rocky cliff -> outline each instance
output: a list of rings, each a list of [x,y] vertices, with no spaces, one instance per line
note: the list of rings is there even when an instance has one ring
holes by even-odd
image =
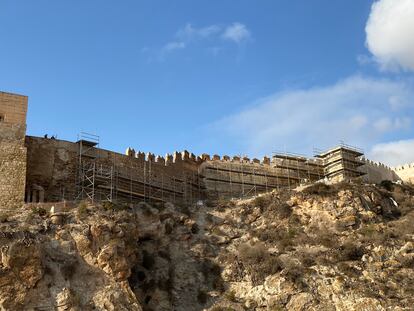
[[[135,206],[97,205],[81,204],[50,214],[49,207],[38,205],[2,214],[0,218],[0,310],[287,310],[407,310],[412,309],[414,289],[414,189],[401,185],[385,183],[381,186],[346,184],[331,186],[316,184],[300,191],[274,192],[251,199],[214,202],[209,202],[186,208],[174,206],[170,204],[150,205],[143,203]]]

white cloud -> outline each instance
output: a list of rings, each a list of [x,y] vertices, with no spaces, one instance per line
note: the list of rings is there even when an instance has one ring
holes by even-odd
[[[387,132],[395,130],[405,129],[408,130],[411,126],[411,119],[408,117],[397,117],[394,119],[389,118],[391,117],[382,117],[374,122],[373,125],[376,130],[380,133],[383,132]]]
[[[379,132],[386,132],[392,129],[393,125],[391,120],[387,117],[383,117],[374,122],[374,128]]]
[[[374,145],[368,154],[369,158],[391,166],[396,166],[400,165],[414,162],[414,138],[409,140],[403,140],[390,142],[386,143],[382,143]]]
[[[370,16],[366,26],[367,42],[367,47],[379,63],[383,69],[395,69],[399,67],[408,70],[414,70],[414,0],[381,0],[375,2],[372,6]]]
[[[142,48],[141,52],[149,55],[149,60],[151,61],[155,59],[163,62],[169,53],[179,50],[183,50],[196,43],[204,42],[204,47],[209,54],[216,56],[224,49],[222,40],[223,38],[237,44],[247,40],[250,36],[250,32],[244,24],[238,23],[236,22],[231,25],[225,26],[214,24],[198,28],[189,23],[188,23],[182,28],[177,31],[176,32],[171,41],[162,46],[161,48],[153,49],[146,47]]]
[[[250,32],[244,24],[238,23],[234,23],[228,27],[227,26],[222,35],[223,38],[228,40],[233,41],[238,44],[250,38],[251,34]]]
[[[394,109],[389,105],[390,98],[398,97],[407,102],[414,103],[414,89],[407,83],[381,79],[375,79],[358,76],[354,76],[330,86],[281,92],[257,102],[249,108],[217,122],[213,127],[221,134],[216,136],[219,144],[230,139],[239,143],[238,149],[242,152],[256,156],[270,153],[276,149],[285,149],[295,152],[311,153],[313,147],[328,147],[336,144],[341,140],[365,148],[369,147],[383,139],[387,135],[397,134],[401,131],[407,131],[411,126],[410,114],[413,114],[414,104]]]
[[[180,49],[184,49],[186,46],[187,45],[183,42],[180,42],[174,41],[166,44],[162,49],[163,51],[168,52],[169,52]]]
[[[199,38],[204,39],[213,36],[217,34],[222,30],[220,26],[218,25],[212,25],[204,27],[198,28],[193,27],[189,22],[184,28],[179,30],[176,35],[184,40],[190,40],[195,38]]]

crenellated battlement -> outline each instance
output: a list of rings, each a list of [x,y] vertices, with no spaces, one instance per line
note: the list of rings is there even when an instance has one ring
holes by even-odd
[[[362,161],[366,164],[362,167],[361,166],[361,171],[365,173],[366,174],[364,177],[365,181],[374,183],[378,183],[384,180],[398,181],[401,178],[395,172],[392,168],[380,162],[376,162],[362,157]]]
[[[271,164],[271,160],[269,157],[265,156],[260,160],[256,158],[250,159],[249,157],[243,156],[245,157],[237,156],[232,156],[225,155],[221,156],[216,154],[212,156],[208,154],[203,154],[198,157],[201,161],[212,161],[224,163],[234,163],[257,165],[263,165],[268,166]]]
[[[372,165],[370,166],[382,168],[392,171],[394,171],[394,168],[391,167],[384,164],[380,162],[373,161],[365,158],[362,158],[362,161],[366,163],[364,164]]]
[[[165,157],[160,155],[156,155],[150,152],[146,153],[140,151],[136,152],[134,148],[128,147],[125,152],[125,156],[129,157],[133,159],[136,159],[141,162],[155,163],[159,165],[170,166],[170,165],[186,163],[190,163],[194,165],[198,165],[203,161],[206,161],[202,154],[202,156],[197,156],[193,153],[191,153],[186,150],[180,152],[176,151],[172,154],[166,154]]]
[[[412,182],[414,177],[414,163],[398,166],[394,168],[364,158],[361,151],[342,144],[334,148],[310,158],[292,153],[275,153],[272,157],[253,158],[243,155],[212,155],[205,153],[198,156],[186,150],[168,153],[164,156],[127,147],[124,154],[99,148],[99,136],[86,134],[76,142],[26,136],[25,132],[26,126],[27,97],[0,92],[0,140],[2,144],[0,169],[3,173],[0,203],[8,201],[23,201],[26,182],[26,202],[42,200],[53,202],[64,200],[79,200],[87,198],[101,200],[115,200],[132,203],[142,200],[169,201],[179,203],[190,203],[203,198],[208,194],[217,197],[240,197],[282,188],[292,189],[298,186],[325,179],[334,180],[332,176],[347,178],[363,177],[367,182],[380,182],[384,180],[402,180]]]
[[[408,163],[410,164],[406,164],[395,167],[390,168],[395,171],[401,171],[410,169],[414,169],[414,163]]]
[[[393,168],[394,172],[399,176],[399,178],[405,182],[411,183],[414,184],[414,163],[410,163],[402,165]]]

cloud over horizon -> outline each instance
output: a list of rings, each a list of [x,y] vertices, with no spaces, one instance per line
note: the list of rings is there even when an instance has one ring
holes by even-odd
[[[239,22],[234,22],[233,24],[225,25],[214,24],[198,28],[189,23],[187,23],[184,27],[177,30],[171,41],[169,41],[160,48],[155,49],[144,47],[141,52],[154,54],[158,60],[164,60],[168,54],[178,50],[183,50],[187,48],[192,44],[196,42],[204,41],[208,44],[206,50],[216,57],[223,48],[219,46],[225,42],[230,42],[234,44],[239,45],[251,39],[251,32],[247,27],[247,26]]]
[[[236,43],[240,44],[240,43],[249,39],[251,35],[250,32],[244,24],[238,23],[233,23],[233,24],[227,27],[226,28],[221,36],[225,39],[236,42]]]
[[[407,140],[401,140],[384,143],[381,143],[374,145],[368,154],[368,157],[374,159],[379,162],[384,163],[390,166],[397,166],[412,163],[414,162],[414,139],[409,139]]]
[[[326,148],[336,144],[341,140],[370,150],[371,147],[380,142],[390,134],[405,133],[413,129],[413,125],[409,113],[414,107],[414,90],[411,83],[386,79],[377,79],[360,76],[352,76],[333,85],[305,89],[293,90],[281,92],[261,100],[250,107],[216,122],[212,127],[221,133],[217,137],[221,144],[228,139],[238,142],[240,149],[254,156],[262,156],[278,149],[309,154],[314,147]],[[405,103],[399,105],[395,103]]]
[[[276,149],[303,153],[309,156],[314,146],[324,148],[336,145],[340,140],[364,148],[367,156],[372,159],[390,165],[398,165],[414,161],[414,139],[400,139],[413,134],[414,104],[414,80],[407,76],[384,79],[381,74],[374,78],[361,75],[354,75],[327,86],[283,91],[260,100],[248,107],[213,124],[213,128],[221,134],[216,136],[219,144],[230,139],[237,142],[239,150],[258,156],[269,154]],[[366,46],[374,57],[369,57],[362,55],[358,56],[358,62],[362,65],[373,62],[379,63],[381,71],[414,71],[414,0],[380,0],[374,2],[366,26]]]
[[[366,25],[366,43],[367,47],[383,70],[395,70],[399,68],[414,71],[414,0],[381,0],[373,3],[368,21]]]

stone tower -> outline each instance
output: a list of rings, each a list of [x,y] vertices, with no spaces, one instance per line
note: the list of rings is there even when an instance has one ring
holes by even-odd
[[[0,209],[9,209],[19,207],[24,203],[25,193],[26,169],[26,161],[27,151],[25,146],[26,124],[26,120],[28,100],[26,96],[0,92]]]

